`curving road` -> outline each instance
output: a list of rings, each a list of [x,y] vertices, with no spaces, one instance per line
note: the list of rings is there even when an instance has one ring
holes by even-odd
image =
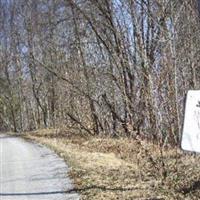
[[[33,143],[26,142],[22,139],[5,135],[0,135],[0,200],[78,200],[79,198],[78,194],[74,193],[72,184],[70,180],[67,176],[68,168],[62,159],[50,150],[40,145]]]

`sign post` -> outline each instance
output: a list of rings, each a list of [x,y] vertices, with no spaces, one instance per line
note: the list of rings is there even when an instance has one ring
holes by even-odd
[[[182,149],[188,151],[196,152],[200,153],[200,90],[189,90],[187,94],[186,100],[185,113],[183,129],[182,137],[181,146]]]

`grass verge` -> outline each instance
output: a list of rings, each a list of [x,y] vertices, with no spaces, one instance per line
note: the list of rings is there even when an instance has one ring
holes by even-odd
[[[167,148],[169,149],[162,149],[155,145],[143,141],[133,140],[125,138],[117,138],[119,139],[96,137],[84,137],[77,134],[61,130],[48,129],[31,132],[27,132],[22,135],[24,138],[33,140],[42,144],[46,145],[63,157],[71,168],[70,175],[74,179],[75,188],[80,194],[83,200],[130,200],[135,199],[148,200],[171,199],[169,200],[188,199],[200,199],[200,155],[185,153],[177,149]]]

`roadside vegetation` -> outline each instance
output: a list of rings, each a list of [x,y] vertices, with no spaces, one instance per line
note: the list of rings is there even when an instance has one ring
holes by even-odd
[[[75,190],[81,194],[81,199],[88,200],[92,200],[96,199],[101,200],[112,200],[121,199],[125,200],[138,199],[170,200],[187,199],[198,199],[200,194],[200,170],[199,168],[200,156],[183,152],[179,149],[171,147],[161,148],[159,146],[146,141],[131,140],[127,138],[113,138],[92,136],[83,137],[79,134],[73,133],[69,130],[51,129],[45,129],[36,131],[24,133],[22,136],[26,139],[32,140],[48,146],[65,159],[70,168],[70,177],[74,180]]]

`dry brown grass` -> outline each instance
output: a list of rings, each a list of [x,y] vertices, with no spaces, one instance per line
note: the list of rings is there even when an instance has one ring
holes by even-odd
[[[49,129],[47,130],[42,130],[24,134],[25,138],[34,140],[50,147],[66,160],[71,169],[71,176],[74,180],[75,186],[81,195],[82,199],[91,200],[114,200],[118,199],[122,200],[135,199],[175,199],[200,199],[200,156],[182,152],[178,149],[165,149],[161,150],[158,146],[145,142],[138,141],[125,138],[115,139],[110,138],[88,137],[83,137],[77,134],[59,130]]]

